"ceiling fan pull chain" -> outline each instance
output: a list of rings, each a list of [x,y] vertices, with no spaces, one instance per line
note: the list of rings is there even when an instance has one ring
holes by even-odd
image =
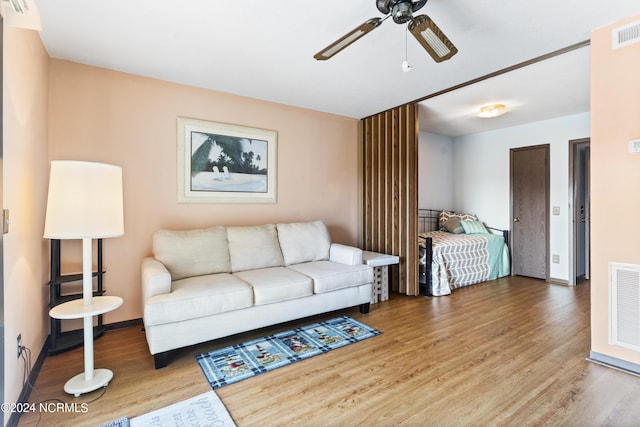
[[[405,30],[405,58],[401,66],[402,69],[405,73],[411,71],[412,67],[408,61],[408,27],[406,27]]]

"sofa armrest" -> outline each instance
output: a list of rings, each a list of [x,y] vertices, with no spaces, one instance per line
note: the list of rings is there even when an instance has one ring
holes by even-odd
[[[159,261],[151,257],[143,258],[141,269],[142,289],[142,303],[145,304],[147,299],[155,295],[171,293],[171,275],[165,266]]]
[[[330,247],[330,261],[336,262],[349,265],[357,265],[363,263],[362,258],[362,250],[356,247],[348,246],[340,244],[333,243]]]

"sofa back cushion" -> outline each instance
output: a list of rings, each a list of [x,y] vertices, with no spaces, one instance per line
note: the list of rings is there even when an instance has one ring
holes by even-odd
[[[316,221],[312,222],[277,224],[278,237],[284,260],[286,266],[307,262],[320,261],[329,259],[329,251],[331,243],[329,234],[325,224],[321,221]]]
[[[227,227],[227,238],[228,238],[231,267],[232,272],[263,268],[283,266],[283,257],[278,241],[276,227],[272,224],[259,226]]]
[[[181,231],[167,230],[157,230],[153,235],[152,249],[154,257],[165,265],[170,272],[172,280],[177,280],[189,277],[226,272],[230,272],[230,262],[226,231],[225,227],[210,227],[212,228]]]

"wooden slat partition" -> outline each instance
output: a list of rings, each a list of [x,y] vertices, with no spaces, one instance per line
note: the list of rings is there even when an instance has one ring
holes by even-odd
[[[398,281],[393,283],[395,290],[410,295],[418,295],[417,238],[417,158],[418,127],[417,108],[415,104],[409,104],[363,119],[363,204],[363,242],[366,250],[396,255],[400,256],[400,264],[398,268]]]

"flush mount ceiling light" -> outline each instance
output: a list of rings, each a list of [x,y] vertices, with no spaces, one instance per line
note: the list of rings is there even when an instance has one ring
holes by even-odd
[[[478,117],[487,118],[492,118],[497,117],[507,112],[507,107],[503,104],[492,104],[481,107],[479,112],[477,115]]]

